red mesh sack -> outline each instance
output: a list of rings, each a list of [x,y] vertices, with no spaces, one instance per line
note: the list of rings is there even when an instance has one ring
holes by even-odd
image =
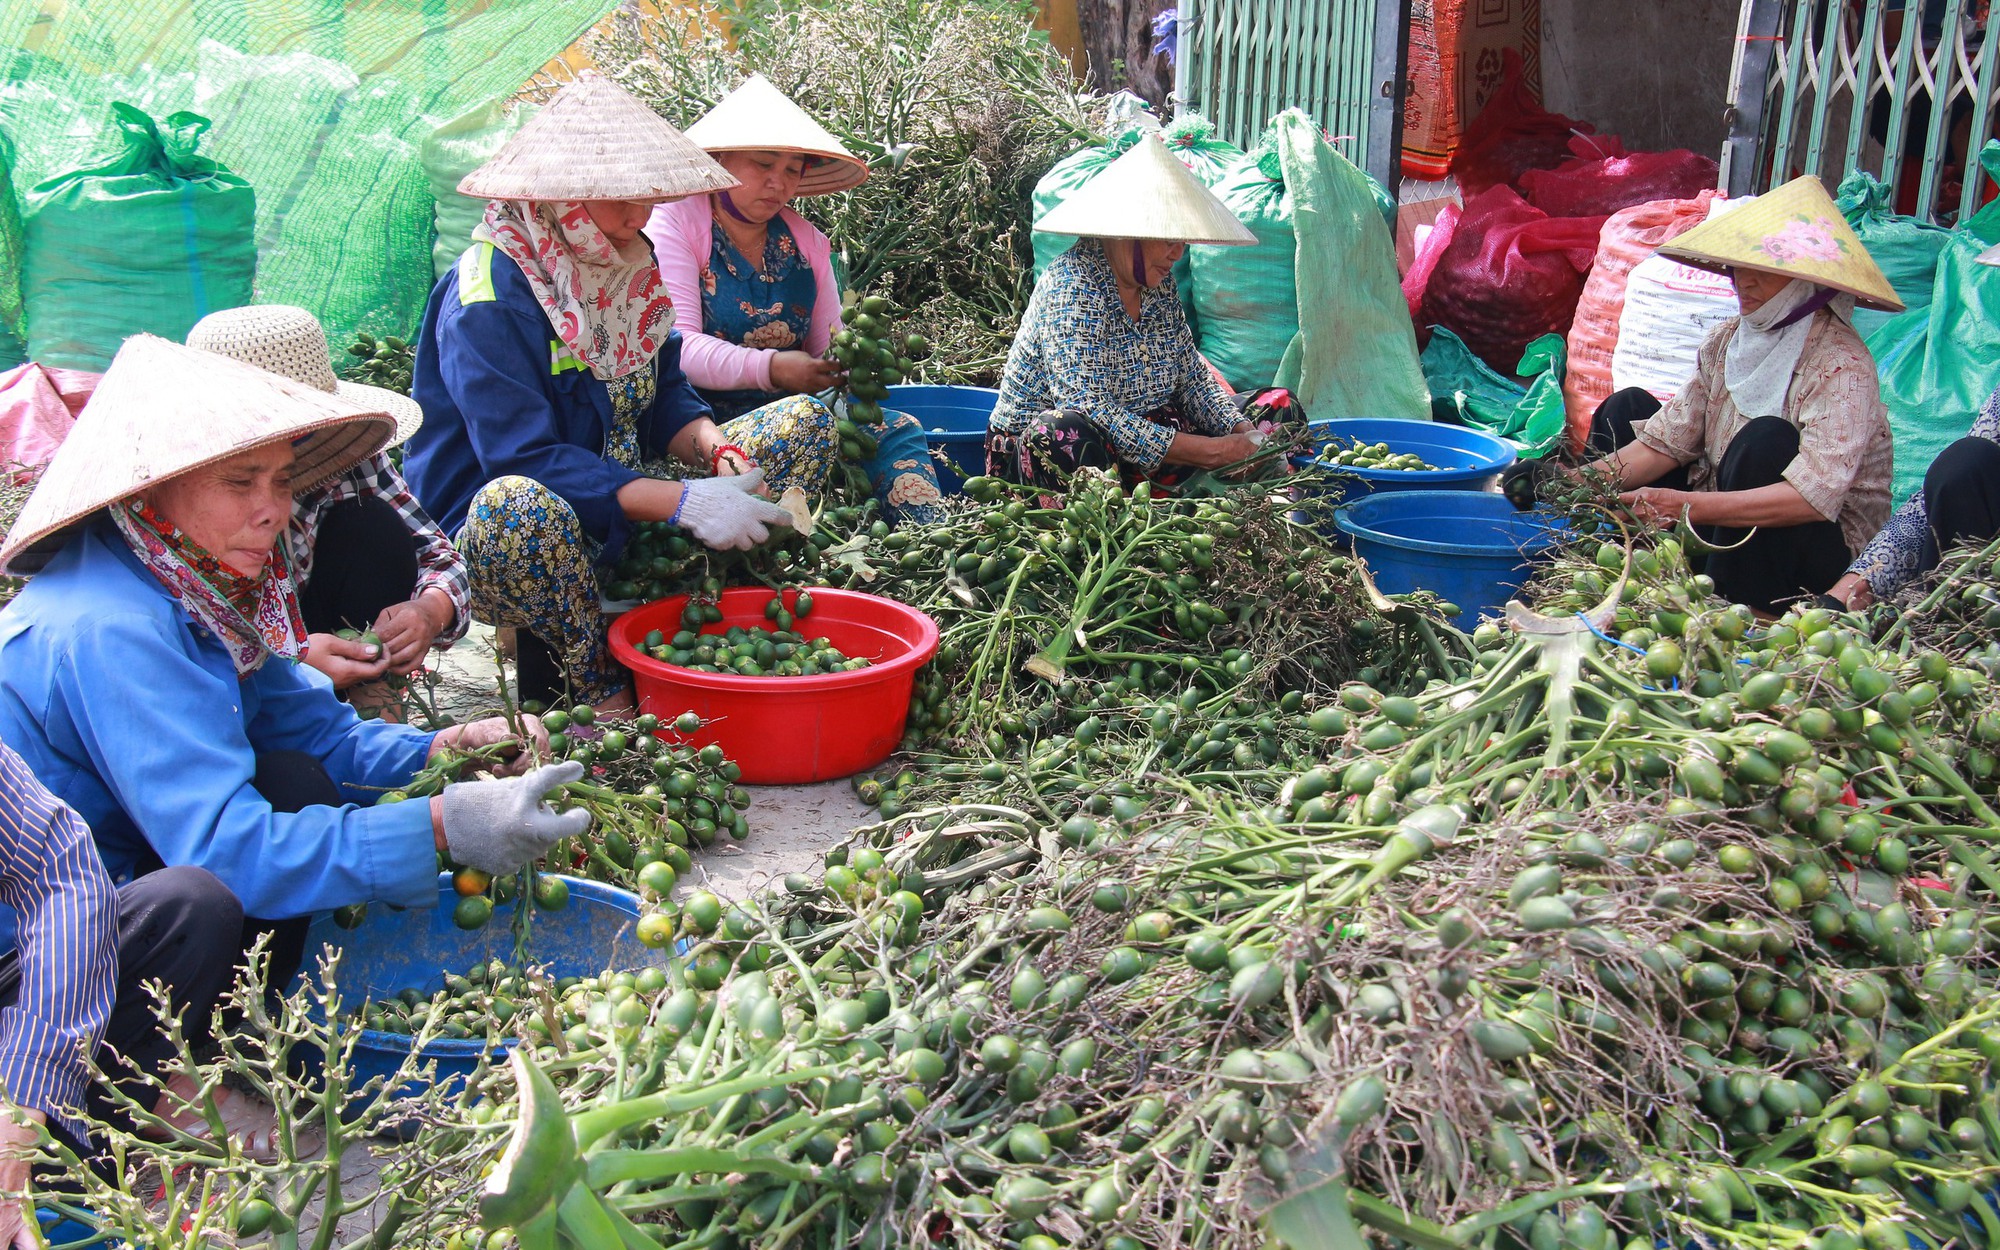
[[[1483,110],[1467,126],[1462,144],[1450,167],[1467,198],[1494,186],[1504,184],[1518,189],[1521,176],[1531,170],[1555,168],[1572,159],[1571,139],[1596,130],[1591,124],[1546,111],[1524,83],[1521,57],[1511,48],[1503,53],[1502,79]],[[1596,141],[1608,152],[1623,150],[1615,136],[1601,136]]]
[[[1603,137],[1575,136],[1570,145],[1577,158],[1551,170],[1528,170],[1519,179],[1525,199],[1553,217],[1604,216],[1638,205],[1665,200],[1686,200],[1716,186],[1719,164],[1713,159],[1688,150],[1629,153],[1597,149],[1623,146],[1603,143]]]
[[[1425,287],[1422,323],[1446,326],[1499,373],[1512,376],[1528,343],[1547,333],[1568,333],[1605,218],[1550,218],[1504,186],[1494,186],[1469,200]]]
[[[1425,335],[1426,322],[1422,319],[1425,290],[1444,251],[1449,247],[1462,212],[1460,205],[1452,204],[1443,209],[1415,254],[1410,269],[1402,278],[1401,285],[1413,322],[1417,325],[1420,335]]]
[[[1661,245],[1704,221],[1718,192],[1711,187],[1691,198],[1667,199],[1634,206],[1611,215],[1602,228],[1593,267],[1584,286],[1567,339],[1568,351],[1564,394],[1568,432],[1574,447],[1581,450],[1597,407],[1611,393],[1612,359],[1617,346],[1627,284],[1633,268],[1656,252]]]

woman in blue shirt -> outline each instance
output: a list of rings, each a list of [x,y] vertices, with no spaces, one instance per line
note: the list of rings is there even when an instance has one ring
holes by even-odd
[[[579,765],[545,766],[523,776],[451,785],[430,802],[378,803],[446,749],[485,752],[497,773],[527,769],[520,736],[547,741],[534,717],[477,721],[434,734],[360,718],[300,658],[305,634],[283,541],[295,492],[313,488],[381,448],[394,428],[389,416],[223,357],[140,335],[125,343],[0,548],[0,568],[32,578],[0,616],[0,739],[17,751],[48,790],[86,821],[110,877],[122,886],[163,866],[203,868],[233,895],[241,910],[210,907],[211,923],[238,925],[229,948],[240,951],[259,933],[273,933],[270,982],[282,986],[300,961],[310,914],[373,899],[404,907],[434,904],[439,854],[498,875],[518,869],[588,823],[580,811],[558,816],[540,804],[545,792],[580,775]]]
[[[1129,481],[1144,477],[1170,487],[1197,470],[1224,470],[1260,455],[1266,438],[1281,427],[1303,429],[1303,411],[1284,390],[1273,388],[1231,398],[1200,355],[1169,277],[1188,244],[1243,245],[1256,237],[1154,137],[1148,137],[1035,224],[1038,231],[1085,236],[1040,276],[1009,355],[987,439],[989,474],[1055,488],[1081,467],[1118,468]]]
[[[816,490],[832,465],[832,418],[821,409],[812,429],[803,412],[747,449],[725,436],[683,374],[672,308],[641,230],[654,203],[735,185],[719,166],[629,94],[593,73],[571,82],[459,190],[490,201],[473,245],[433,291],[416,348],[412,395],[424,409],[425,423],[409,443],[404,472],[422,504],[453,537],[469,566],[474,614],[496,624],[520,627],[521,693],[546,698],[566,683],[570,696],[610,712],[631,706],[629,678],[609,655],[595,569],[618,560],[634,521],[671,521],[711,547],[746,549],[790,516],[762,498],[765,483]],[[707,469],[715,476],[683,478],[673,462]]]

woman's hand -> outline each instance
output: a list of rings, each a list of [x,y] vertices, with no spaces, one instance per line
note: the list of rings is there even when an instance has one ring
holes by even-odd
[[[1692,499],[1693,492],[1657,487],[1646,487],[1622,493],[1618,497],[1633,513],[1636,518],[1645,523],[1662,526],[1671,526],[1681,520]]]
[[[387,647],[345,639],[333,634],[315,633],[309,635],[304,662],[327,676],[338,691],[381,678],[389,669],[391,661]]]
[[[1839,579],[1827,592],[1828,596],[1843,603],[1850,611],[1859,611],[1872,605],[1876,601],[1866,577],[1856,573],[1848,573]]]
[[[801,350],[778,351],[770,361],[770,378],[774,389],[793,394],[816,394],[827,390],[845,388],[848,372],[836,361],[817,357]]]
[[[495,746],[503,747],[487,766],[497,776],[510,776],[525,773],[538,757],[546,758],[549,746],[548,735],[539,718],[529,714],[520,714],[518,733],[514,723],[503,717],[492,717],[447,728],[435,735],[426,760],[435,758],[441,750],[452,749],[469,753]],[[534,750],[523,750],[523,738]]]
[[[1164,463],[1214,470],[1246,460],[1257,452],[1264,441],[1262,435],[1253,430],[1240,430],[1226,435],[1208,436],[1186,433],[1175,433]]]
[[[46,1122],[42,1112],[9,1107],[0,1112],[0,1193],[26,1194],[30,1188],[31,1162],[36,1152],[40,1124]],[[36,1223],[31,1203],[26,1198],[0,1198],[0,1250],[34,1250],[41,1244],[35,1233]]]
[[[757,465],[744,454],[735,448],[726,448],[714,456],[713,464],[715,476],[736,476],[747,472]]]
[[[412,600],[392,605],[385,609],[374,624],[373,631],[381,640],[387,654],[388,672],[406,676],[418,667],[438,636],[450,626],[456,613],[448,597],[434,588],[427,588]]]

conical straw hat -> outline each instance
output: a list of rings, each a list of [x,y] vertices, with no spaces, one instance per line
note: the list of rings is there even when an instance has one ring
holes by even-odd
[[[1717,271],[1744,268],[1807,281],[1851,294],[1860,305],[1894,313],[1905,307],[1884,275],[1847,223],[1817,177],[1806,174],[1682,234],[1660,248],[1658,253],[1697,267]]]
[[[386,410],[397,426],[388,446],[402,444],[420,428],[424,412],[415,401],[393,390],[338,379],[333,370],[329,346],[321,323],[306,309],[276,304],[246,306],[213,312],[196,323],[187,335],[186,346],[239,360],[329,394],[336,394],[364,408]]]
[[[687,130],[686,137],[709,153],[756,150],[796,153],[818,159],[809,162],[795,194],[802,196],[824,195],[847,190],[866,180],[870,169],[833,135],[759,73],[752,75]]]
[[[392,418],[379,407],[365,407],[244,363],[147,335],[126,339],[60,448],[46,468],[0,550],[0,569],[23,575],[39,571],[82,523],[113,503],[192,470],[268,444],[291,441],[297,454],[293,485],[299,493],[327,481],[384,446],[395,428]]]
[[[554,201],[630,200],[658,202],[732,188],[738,182],[689,139],[626,91],[593,71],[584,71],[543,106],[494,156],[459,182],[458,193],[482,199]]]
[[[1035,223],[1034,229],[1046,233],[1104,238],[1157,240],[1216,245],[1245,245],[1257,242],[1254,234],[1166,148],[1158,134],[1148,134],[1104,170]]]

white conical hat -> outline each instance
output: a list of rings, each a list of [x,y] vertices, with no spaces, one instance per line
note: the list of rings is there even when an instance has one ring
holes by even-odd
[[[593,71],[585,71],[556,94],[484,164],[459,181],[458,193],[482,199],[554,201],[664,201],[736,187],[739,183],[690,140],[628,92]]]
[[[287,441],[295,447],[294,487],[299,493],[323,483],[383,448],[395,429],[391,415],[235,360],[147,335],[126,339],[63,443],[47,467],[0,549],[0,568],[19,575],[37,572],[65,544],[74,529],[103,509],[150,486],[254,448]]]
[[[1044,233],[1105,238],[1155,240],[1214,245],[1245,245],[1257,242],[1255,235],[1178,159],[1170,153],[1157,133],[1148,133],[1119,158],[1036,222],[1034,228]]]
[[[364,408],[386,410],[397,425],[390,447],[408,440],[421,426],[424,412],[414,400],[393,390],[342,380],[334,374],[329,346],[321,323],[307,310],[289,305],[249,305],[212,313],[198,321],[185,338],[187,346],[241,361],[331,394],[337,394]]]
[[[761,74],[753,74],[687,130],[686,137],[710,153],[752,150],[792,152],[812,157],[795,194],[805,196],[829,194],[853,188],[869,177],[869,168],[816,120],[800,108]]]

